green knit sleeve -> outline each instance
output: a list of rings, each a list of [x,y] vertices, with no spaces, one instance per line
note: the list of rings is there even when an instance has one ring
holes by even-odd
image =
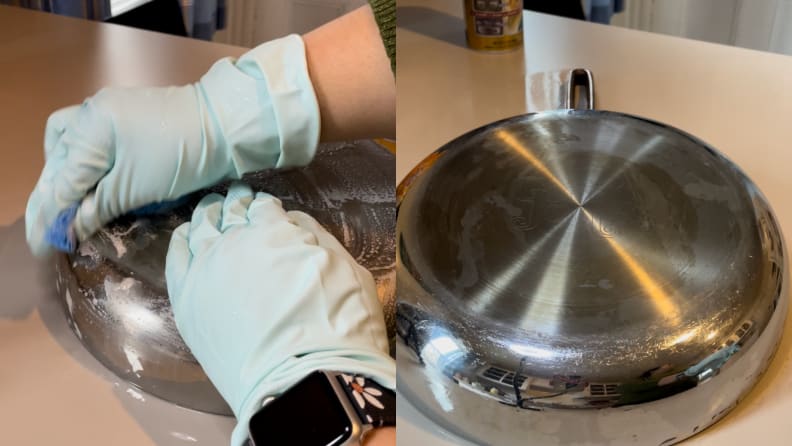
[[[395,73],[395,69],[396,35],[395,31],[396,25],[396,0],[369,0],[370,5],[374,13],[380,32],[382,40],[388,56],[391,62],[392,71]]]

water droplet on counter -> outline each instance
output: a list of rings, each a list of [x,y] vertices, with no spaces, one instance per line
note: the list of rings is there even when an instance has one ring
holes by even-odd
[[[141,402],[145,402],[145,399],[141,392],[138,391],[132,388],[127,388],[126,393],[130,395],[133,398]]]

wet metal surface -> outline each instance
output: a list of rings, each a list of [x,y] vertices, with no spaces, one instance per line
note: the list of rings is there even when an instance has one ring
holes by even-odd
[[[441,426],[470,440],[494,444],[545,444],[563,437],[561,444],[673,444],[718,420],[747,392],[764,369],[779,341],[787,304],[783,239],[770,207],[753,183],[732,163],[706,144],[680,131],[655,122],[613,112],[562,110],[512,118],[477,129],[447,144],[417,166],[399,186],[397,290],[399,392]],[[604,428],[609,422],[621,428]]]
[[[119,219],[82,244],[75,255],[57,257],[58,285],[72,328],[89,351],[115,374],[151,394],[189,408],[217,414],[231,414],[230,410],[211,384],[177,332],[167,295],[164,273],[165,258],[171,232],[180,224],[189,220],[193,207],[207,191],[197,193],[183,206],[164,216]],[[265,191],[279,197],[287,210],[301,210],[313,216],[341,242],[357,260],[374,274],[390,334],[394,327],[395,258],[393,234],[395,225],[394,156],[373,141],[359,141],[352,143],[322,145],[312,164],[306,168],[283,171],[264,171],[248,175],[244,179],[256,190]],[[226,187],[219,186],[210,190],[222,193]]]

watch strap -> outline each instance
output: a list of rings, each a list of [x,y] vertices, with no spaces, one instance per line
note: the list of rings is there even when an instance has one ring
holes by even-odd
[[[336,377],[362,422],[376,427],[396,425],[396,396],[393,390],[383,387],[373,380],[362,376],[343,373],[339,373]]]

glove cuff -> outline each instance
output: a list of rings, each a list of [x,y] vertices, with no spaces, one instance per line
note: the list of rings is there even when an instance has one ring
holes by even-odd
[[[372,379],[382,386],[391,389],[395,389],[396,383],[396,368],[395,361],[386,354],[378,352],[328,352],[316,353],[298,358],[291,358],[258,383],[245,399],[239,408],[233,408],[237,417],[237,423],[232,436],[232,446],[239,446],[243,445],[248,435],[248,424],[250,419],[260,408],[262,403],[266,398],[280,395],[310,373],[321,370],[344,372],[363,376]]]
[[[307,165],[313,157],[319,140],[320,122],[318,102],[309,76],[303,41],[299,35],[292,35],[265,43],[251,50],[236,61],[230,58],[220,60],[205,74],[197,85],[202,105],[206,143],[211,143],[224,148],[229,157],[229,176],[238,177],[247,172],[276,167],[280,168]]]

